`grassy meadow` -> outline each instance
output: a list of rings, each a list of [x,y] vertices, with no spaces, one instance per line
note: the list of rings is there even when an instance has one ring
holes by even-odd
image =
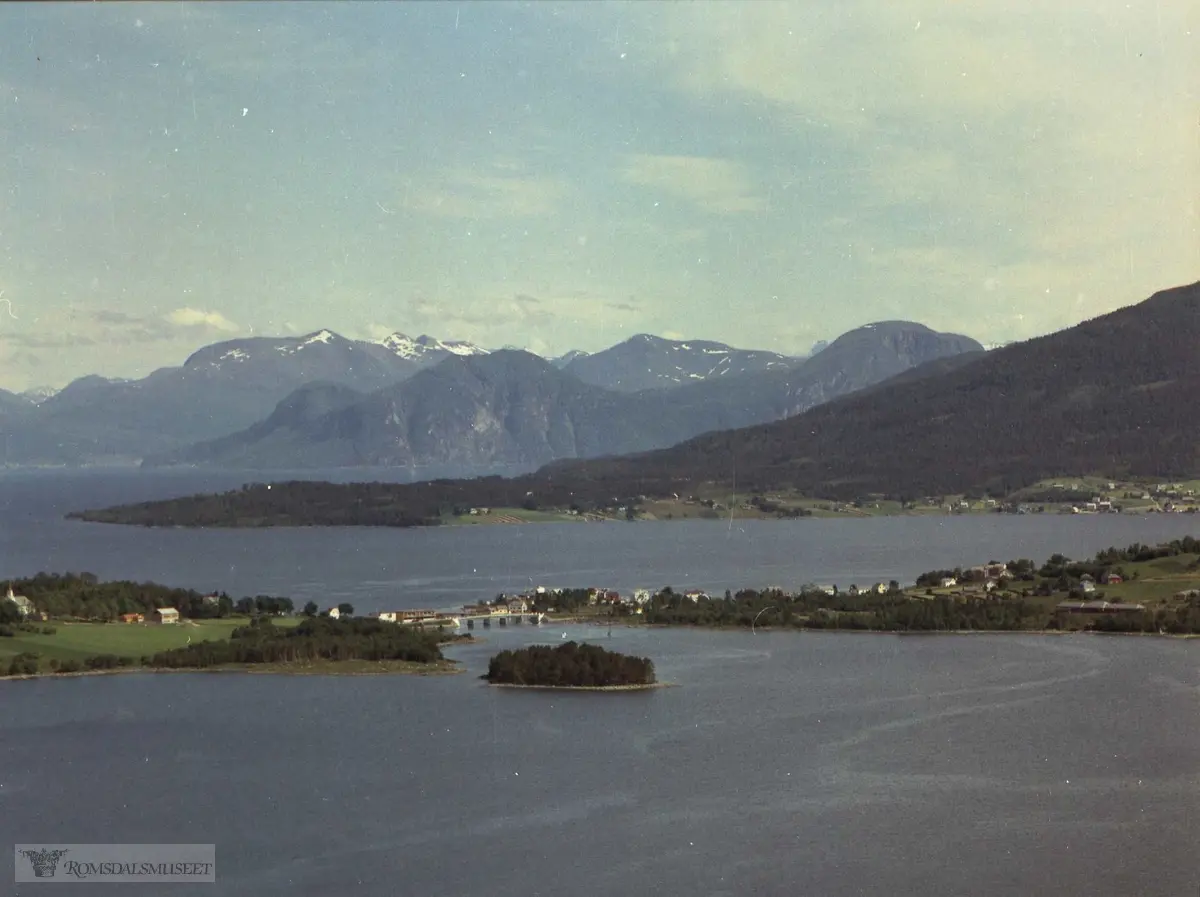
[[[250,621],[245,616],[222,619],[187,621],[174,625],[107,623],[77,623],[52,621],[34,626],[55,629],[54,635],[20,631],[13,637],[0,637],[0,667],[5,667],[15,655],[25,652],[39,653],[44,670],[51,660],[73,660],[82,662],[88,657],[109,654],[134,660],[195,642],[228,639],[236,627],[245,625]],[[302,618],[282,617],[274,621],[276,626],[295,626]]]

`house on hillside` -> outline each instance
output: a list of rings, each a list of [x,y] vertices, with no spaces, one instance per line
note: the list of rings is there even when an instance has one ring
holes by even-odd
[[[178,610],[172,607],[166,607],[162,608],[156,608],[151,615],[151,622],[164,625],[171,625],[179,623],[180,618]]]
[[[119,618],[122,623],[130,624],[139,623],[144,623],[145,619],[143,614],[139,613],[123,613]]]
[[[27,617],[35,612],[35,608],[32,602],[26,596],[14,594],[10,585],[7,591],[6,600],[16,606],[18,611],[22,617]]]
[[[1118,574],[1110,572],[1107,572],[1101,576],[1101,582],[1105,584],[1121,584],[1123,580],[1122,576]]]
[[[951,588],[957,586],[958,582],[956,578],[952,577],[943,577],[939,584],[941,588]]]
[[[328,612],[328,617],[335,619],[339,619],[341,614],[339,609],[336,607],[332,607]]]

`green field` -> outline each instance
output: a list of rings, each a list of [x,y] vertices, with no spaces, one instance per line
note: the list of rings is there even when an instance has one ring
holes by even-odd
[[[14,637],[0,637],[0,666],[6,666],[13,656],[26,651],[41,655],[43,670],[50,660],[84,660],[89,657],[106,654],[137,659],[162,651],[180,647],[192,642],[228,639],[234,628],[248,624],[248,618],[236,617],[217,620],[186,621],[176,625],[105,623],[69,623],[53,622],[34,625],[56,629],[52,636],[18,631]],[[274,622],[279,626],[297,625],[301,618],[280,618]]]

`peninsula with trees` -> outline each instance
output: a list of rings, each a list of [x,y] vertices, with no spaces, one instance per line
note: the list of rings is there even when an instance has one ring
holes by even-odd
[[[149,583],[103,582],[91,574],[44,574],[10,581],[6,595],[0,594],[0,674],[16,677],[130,671],[203,670],[338,674],[459,672],[460,667],[442,654],[442,646],[467,637],[443,628],[400,625],[366,617],[353,617],[353,607],[346,602],[321,614],[313,601],[296,613],[289,598],[262,595],[235,599],[223,593],[208,594]]]

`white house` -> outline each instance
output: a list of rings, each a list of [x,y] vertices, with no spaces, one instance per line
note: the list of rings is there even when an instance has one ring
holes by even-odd
[[[336,607],[332,607],[328,612],[328,616],[333,619],[337,619],[340,618],[340,610]]]
[[[27,597],[20,595],[15,595],[10,585],[7,591],[6,600],[14,604],[23,618],[35,613],[35,609],[33,604]]]

